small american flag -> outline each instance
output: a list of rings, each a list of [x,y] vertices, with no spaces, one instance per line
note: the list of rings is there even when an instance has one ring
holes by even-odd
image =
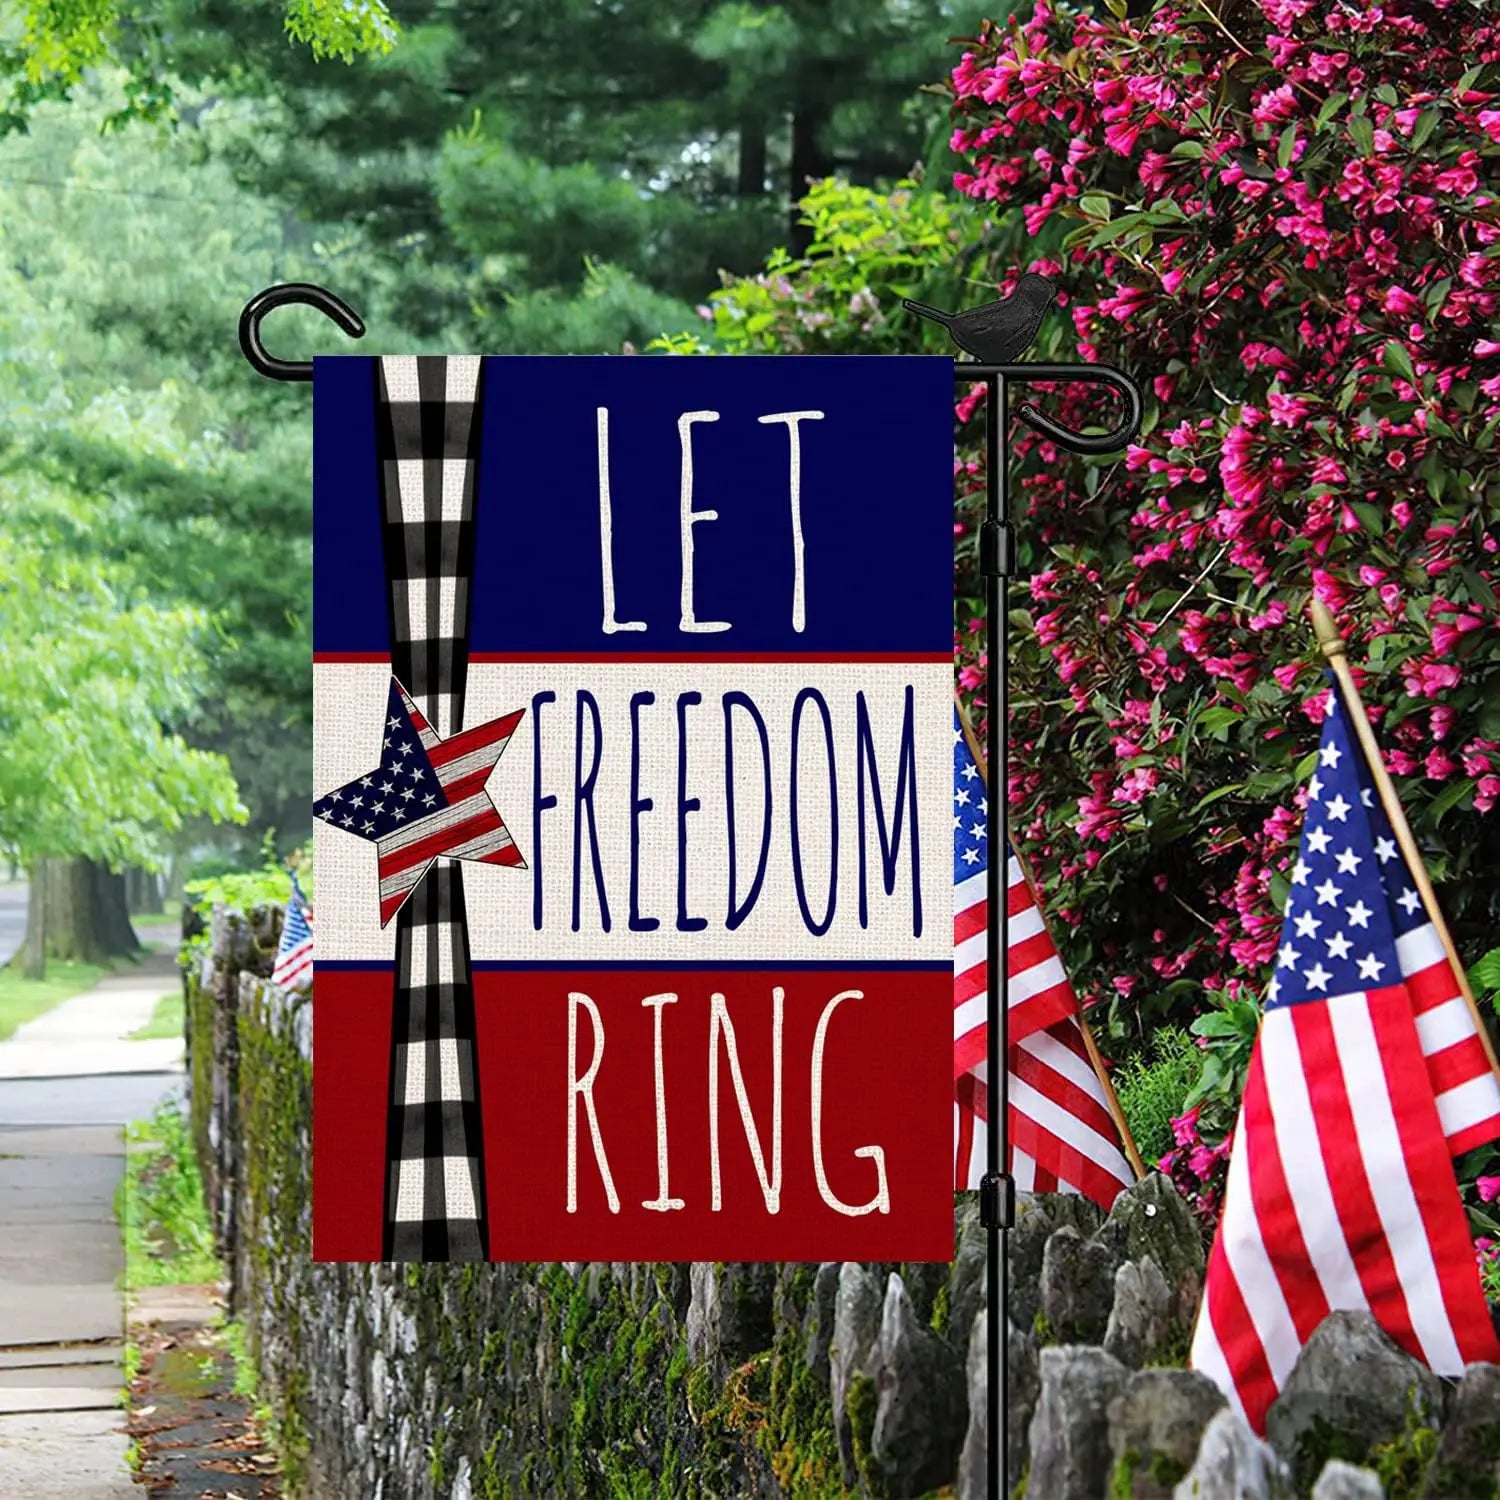
[[[312,979],[313,957],[312,914],[294,871],[291,876],[292,890],[286,910],[271,981],[282,988],[293,990],[309,988]]]
[[[1191,1357],[1192,1366],[1216,1381],[1258,1431],[1311,1333],[1331,1310],[1369,1310],[1397,1343],[1441,1375],[1458,1376],[1469,1361],[1500,1361],[1500,1349],[1482,1291],[1451,1157],[1500,1135],[1500,1089],[1451,963],[1384,811],[1347,705],[1336,690],[1330,696],[1274,973],[1241,1105],[1223,1213],[1212,1252]]]
[[[1007,873],[1009,1104],[1007,1119],[1011,1174],[1020,1190],[1080,1192],[1107,1208],[1136,1177],[1122,1150],[1121,1134],[1110,1111],[1109,1095],[1093,1063],[1082,1028],[1078,1001],[1047,931],[1040,901],[1016,853],[1010,850]],[[955,944],[954,957],[955,1189],[977,1189],[986,1169],[988,1104],[987,1053],[987,800],[984,774],[970,745],[961,709],[955,704],[954,771]]]

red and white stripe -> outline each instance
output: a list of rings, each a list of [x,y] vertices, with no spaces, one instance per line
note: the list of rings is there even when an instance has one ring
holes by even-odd
[[[273,966],[272,983],[284,989],[293,990],[300,988],[304,979],[310,980],[313,961],[313,911],[303,903],[302,916],[307,928],[307,936],[284,952],[278,952]]]
[[[1500,1136],[1500,1084],[1475,1027],[1474,1019],[1435,926],[1429,921],[1396,939],[1397,959],[1406,984],[1443,1131],[1454,1157]]]
[[[1011,1174],[1019,1191],[1081,1193],[1107,1209],[1136,1178],[1123,1152],[1102,1083],[1092,1064],[1076,1014],[1020,1039],[1010,1047],[1007,1123]],[[986,1169],[987,1123],[990,1116],[986,1066],[982,1063],[955,1084],[955,1190],[976,1190]]]
[[[1077,1013],[1077,1001],[1049,935],[1042,914],[1019,860],[1011,853],[1007,867],[1008,939],[1007,1022],[1010,1042],[1045,1029]],[[986,1060],[987,1052],[986,873],[981,871],[955,886],[954,983],[954,1073],[956,1081]]]
[[[1459,1376],[1468,1361],[1500,1362],[1500,1349],[1477,1276],[1470,1232],[1451,1166],[1452,1151],[1499,1134],[1487,1090],[1476,1086],[1457,1027],[1443,1016],[1445,990],[1430,962],[1404,984],[1268,1009],[1248,1074],[1232,1153],[1224,1210],[1212,1252],[1191,1357],[1192,1366],[1216,1381],[1257,1431],[1315,1327],[1330,1310],[1369,1310],[1398,1343],[1440,1375]],[[1405,942],[1415,961],[1432,954],[1426,944]]]
[[[310,974],[313,962],[313,939],[308,937],[277,958],[272,975],[272,982],[280,988],[291,990],[298,988],[304,976]]]
[[[484,787],[524,712],[519,710],[440,741],[404,690],[403,702],[436,775],[447,804],[380,840],[377,844],[382,926],[390,920],[437,856],[515,867],[525,865],[518,848]]]

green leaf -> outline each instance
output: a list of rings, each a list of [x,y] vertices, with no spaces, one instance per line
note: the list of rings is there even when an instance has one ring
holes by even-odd
[[[1114,242],[1142,224],[1144,215],[1138,211],[1124,214],[1097,229],[1089,241],[1090,248],[1096,248],[1102,244]],[[1108,200],[1098,199],[1107,205]]]
[[[1492,587],[1478,572],[1471,568],[1461,567],[1458,571],[1465,584],[1468,593],[1471,600],[1493,610],[1500,607],[1500,601]]]
[[[1269,884],[1269,891],[1275,911],[1284,911],[1290,898],[1292,888],[1290,880],[1280,871],[1272,874]]]
[[[1467,972],[1474,988],[1482,992],[1500,991],[1500,947],[1487,951]]]
[[[1446,787],[1434,797],[1429,807],[1429,815],[1434,826],[1438,825],[1446,813],[1452,809],[1472,793],[1475,787],[1474,778],[1461,778]]]
[[[1277,164],[1279,168],[1286,168],[1291,161],[1297,138],[1297,123],[1294,121],[1285,127],[1279,139],[1277,151]]]
[[[1171,155],[1176,158],[1194,160],[1201,159],[1204,154],[1204,148],[1200,141],[1189,139],[1178,142],[1173,148]]]
[[[1111,213],[1110,199],[1102,194],[1085,194],[1078,201],[1078,208],[1086,216],[1095,220],[1109,220]]]
[[[1382,354],[1382,363],[1386,370],[1397,375],[1412,384],[1416,384],[1416,375],[1410,355],[1403,345],[1393,340],[1387,342]]]
[[[1387,514],[1381,507],[1369,501],[1351,500],[1346,502],[1365,530],[1377,536],[1383,535],[1386,529]]]
[[[1194,1019],[1189,1028],[1193,1035],[1212,1038],[1218,1037],[1231,1038],[1239,1036],[1239,1029],[1232,1017],[1222,1012],[1211,1012]]]
[[[1373,127],[1367,116],[1362,115],[1351,115],[1348,124],[1349,131],[1358,155],[1362,158],[1367,158],[1373,155],[1374,142]]]
[[[1399,103],[1399,97],[1395,89],[1388,83],[1382,83],[1373,90],[1375,98],[1391,107],[1396,107]]]
[[[1435,107],[1424,111],[1419,117],[1414,127],[1409,146],[1413,152],[1419,152],[1433,133],[1441,118],[1441,111]]]
[[[1349,96],[1346,92],[1334,92],[1328,96],[1320,108],[1315,121],[1315,130],[1321,132],[1337,112],[1347,103]]]
[[[1197,723],[1205,731],[1214,734],[1222,740],[1225,736],[1217,732],[1245,722],[1245,714],[1224,705],[1215,705],[1203,711],[1198,717]]]

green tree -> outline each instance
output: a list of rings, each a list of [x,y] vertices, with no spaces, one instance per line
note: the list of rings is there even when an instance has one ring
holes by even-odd
[[[0,678],[0,842],[17,851],[31,876],[26,971],[39,979],[48,953],[88,959],[135,946],[119,905],[90,863],[51,871],[56,860],[88,861],[117,872],[121,866],[159,863],[169,838],[193,813],[228,820],[244,816],[224,758],[192,748],[163,725],[187,709],[201,684],[193,640],[205,623],[200,613],[155,607],[120,571],[101,569],[11,533],[0,533],[0,653],[7,665]],[[12,516],[28,504],[65,510],[76,525],[98,524],[101,518],[9,473],[0,479],[0,496]]]
[[[227,755],[251,814],[250,848],[271,825],[296,842],[310,826],[310,427],[307,389],[260,380],[246,367],[235,338],[236,315],[248,294],[277,279],[328,277],[313,247],[301,243],[275,205],[237,187],[209,150],[214,135],[253,130],[250,105],[221,103],[172,134],[139,128],[101,137],[96,127],[122,97],[105,89],[33,112],[31,150],[0,177],[0,212],[6,225],[0,268],[10,273],[0,335],[11,356],[0,369],[0,462],[8,472],[42,475],[62,493],[98,499],[100,521],[85,527],[54,511],[28,519],[39,545],[131,573],[159,604],[206,610],[212,622],[200,645],[210,664],[212,690],[183,707],[174,725],[193,745]],[[349,348],[346,340],[315,314],[289,310],[275,318],[268,337],[301,353]],[[371,336],[398,342],[399,336],[376,325]],[[183,840],[201,839],[205,829],[193,823]]]
[[[0,14],[0,135],[26,130],[36,104],[49,100],[66,100],[90,72],[128,57],[133,65],[125,81],[125,98],[107,121],[114,126],[133,119],[160,119],[173,113],[176,95],[159,18],[150,6],[111,0],[25,0]],[[383,0],[285,0],[280,17],[284,36],[306,45],[314,59],[339,58],[349,63],[358,55],[388,51],[399,33]]]
[[[950,0],[764,4],[683,3],[667,7],[629,0],[604,8],[581,0],[523,0],[500,11],[472,0],[427,0],[404,9],[401,46],[345,69],[318,67],[307,53],[290,53],[263,8],[235,0],[163,0],[173,66],[206,88],[257,99],[259,130],[226,150],[239,180],[282,202],[330,246],[378,249],[383,271],[361,296],[382,299],[410,334],[533,351],[608,350],[682,326],[686,309],[716,282],[720,269],[750,273],[778,243],[803,244],[792,208],[809,178],[836,170],[864,184],[896,177],[944,152],[944,104],[921,91],[944,72],[947,35],[973,27],[978,10]]]

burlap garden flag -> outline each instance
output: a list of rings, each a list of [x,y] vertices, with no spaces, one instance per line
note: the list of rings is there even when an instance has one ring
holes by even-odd
[[[951,1257],[952,362],[933,358],[391,358],[329,358],[315,363],[315,789],[318,949],[314,998],[314,1247],[320,1260],[945,1260]]]

